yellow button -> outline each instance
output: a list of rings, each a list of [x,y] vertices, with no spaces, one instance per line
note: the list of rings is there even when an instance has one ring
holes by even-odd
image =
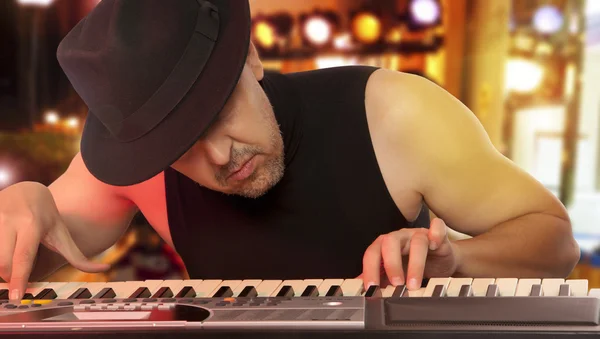
[[[21,304],[23,305],[27,305],[31,303],[32,301],[33,300],[25,299],[23,300],[21,300]]]
[[[54,300],[34,300],[33,302],[34,304],[38,304],[42,305],[51,303]]]

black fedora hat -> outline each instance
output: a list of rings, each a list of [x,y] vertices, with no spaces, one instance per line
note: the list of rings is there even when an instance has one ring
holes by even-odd
[[[88,169],[96,178],[110,185],[121,186],[133,185],[151,178],[170,166],[198,140],[225,104],[238,82],[246,60],[250,41],[250,13],[248,0],[102,0],[61,42],[56,53],[59,63],[75,89],[89,109],[81,140],[81,155]]]

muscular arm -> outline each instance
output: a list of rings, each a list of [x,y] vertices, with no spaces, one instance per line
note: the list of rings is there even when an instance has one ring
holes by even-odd
[[[138,209],[131,201],[121,197],[117,189],[98,181],[87,170],[79,154],[74,159],[65,173],[49,186],[59,211],[75,242],[84,255],[89,258],[99,254],[114,244],[127,228]],[[41,280],[58,269],[66,263],[63,257],[41,245],[31,276],[32,281]]]
[[[394,72],[387,72],[381,75],[381,81],[372,101],[380,113],[381,129],[395,158],[386,169],[390,173],[403,173],[402,184],[422,196],[430,209],[452,229],[474,237],[454,242],[459,264],[456,275],[474,277],[481,276],[540,277],[568,275],[579,258],[579,249],[573,237],[569,217],[561,202],[537,181],[498,152],[493,146],[483,128],[472,112],[458,100],[432,82],[416,76]],[[390,187],[391,192],[408,188]]]

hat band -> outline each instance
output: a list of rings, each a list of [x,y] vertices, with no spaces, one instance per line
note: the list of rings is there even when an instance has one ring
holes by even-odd
[[[219,20],[218,9],[212,4],[205,0],[197,0],[200,5],[198,13],[195,31],[187,45],[182,56],[168,77],[147,102],[136,111],[122,120],[120,114],[116,114],[111,106],[106,106],[95,113],[115,138],[121,142],[129,142],[139,138],[149,132],[165,119],[176,106],[183,99],[200,75],[208,61],[218,37],[219,27]]]

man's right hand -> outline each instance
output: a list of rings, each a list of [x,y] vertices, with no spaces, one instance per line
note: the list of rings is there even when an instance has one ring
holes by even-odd
[[[0,277],[9,283],[9,299],[21,299],[26,289],[40,243],[63,256],[73,267],[85,272],[95,273],[105,271],[111,266],[89,261],[77,246],[59,213],[51,192],[46,186],[32,182],[22,182],[0,191]]]

